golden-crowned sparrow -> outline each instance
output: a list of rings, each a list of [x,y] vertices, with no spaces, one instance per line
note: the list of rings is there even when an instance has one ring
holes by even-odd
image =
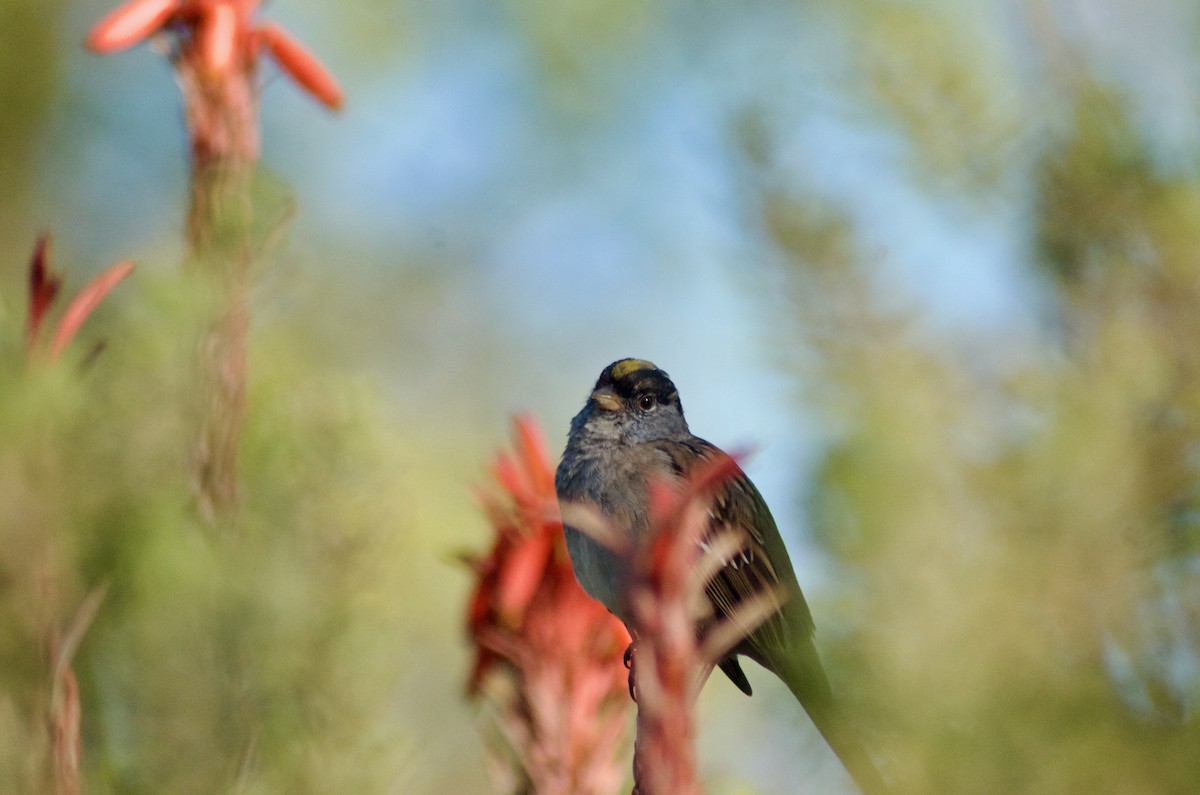
[[[744,537],[741,553],[731,556],[705,589],[715,621],[731,614],[745,601],[771,593],[781,600],[781,608],[734,646],[718,666],[746,695],[752,692],[737,656],[749,657],[778,676],[790,689],[865,793],[886,792],[886,788],[854,732],[837,708],[813,641],[814,624],[774,519],[760,493],[740,469],[712,498],[710,533],[721,527],[736,528]],[[714,445],[690,433],[676,388],[665,372],[643,360],[623,359],[605,367],[583,409],[572,419],[567,446],[556,474],[556,490],[561,504],[585,504],[600,512],[613,526],[642,538],[649,530],[648,483],[652,477],[682,478],[698,463],[721,453]],[[576,576],[583,588],[629,625],[629,611],[624,601],[627,562],[587,533],[569,525],[563,529]]]

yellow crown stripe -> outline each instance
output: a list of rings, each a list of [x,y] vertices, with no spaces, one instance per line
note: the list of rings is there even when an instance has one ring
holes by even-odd
[[[612,369],[612,376],[614,380],[620,380],[637,371],[648,369],[652,370],[657,369],[655,365],[648,361],[637,359],[624,359],[615,364]]]

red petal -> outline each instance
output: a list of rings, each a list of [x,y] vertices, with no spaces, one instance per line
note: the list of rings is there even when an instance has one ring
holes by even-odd
[[[519,625],[529,604],[540,584],[553,546],[543,537],[534,536],[515,546],[503,562],[496,593],[497,606],[501,620],[515,626]]]
[[[50,355],[52,359],[57,357],[66,346],[74,337],[81,325],[109,292],[133,270],[134,264],[128,261],[122,261],[103,271],[78,294],[67,307],[57,327],[51,346]]]
[[[554,468],[550,459],[542,432],[536,422],[529,415],[520,415],[514,421],[518,445],[523,460],[535,487],[542,494],[551,495],[555,494],[554,483]]]
[[[652,518],[655,523],[669,522],[673,516],[682,506],[684,498],[677,483],[654,477],[648,484],[648,498]]]
[[[689,475],[686,496],[690,498],[702,494],[708,493],[721,487],[740,474],[741,470],[736,457],[718,451],[715,455],[703,464],[692,470]]]
[[[496,479],[509,495],[519,504],[527,503],[531,496],[532,485],[526,472],[521,468],[507,455],[503,453],[498,453],[493,468],[493,474]]]
[[[269,51],[281,68],[291,76],[296,82],[316,99],[332,109],[339,109],[343,102],[343,93],[336,80],[316,57],[281,28],[273,23],[269,23],[257,30],[258,40]]]
[[[117,8],[92,27],[85,41],[85,46],[98,53],[108,53],[123,50],[141,41],[163,26],[180,7],[180,0],[132,0]]]
[[[473,632],[488,614],[490,607],[490,589],[486,588],[487,583],[481,581],[471,596],[468,603],[468,629]]]
[[[49,260],[50,239],[48,235],[43,235],[38,239],[30,264],[30,280],[29,313],[27,324],[27,345],[32,346],[43,322],[47,311],[60,291],[62,284],[61,277],[54,273]]]
[[[197,44],[201,61],[210,78],[218,78],[228,72],[233,63],[238,40],[238,18],[236,9],[228,2],[218,2],[211,5],[201,17],[197,24]]]

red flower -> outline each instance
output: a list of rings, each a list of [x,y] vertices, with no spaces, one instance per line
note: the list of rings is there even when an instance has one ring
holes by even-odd
[[[258,0],[129,0],[94,25],[85,40],[86,46],[98,53],[109,53],[123,50],[162,32],[187,31],[187,35],[177,35],[178,59],[196,61],[210,80],[218,81],[240,66],[253,71],[260,52],[265,50],[290,77],[308,93],[331,109],[339,109],[343,101],[343,91],[324,65],[287,33],[274,24],[256,25],[253,20]]]
[[[134,263],[122,260],[103,271],[83,288],[67,306],[54,331],[49,350],[49,359],[56,359],[76,335],[80,327],[112,289],[133,271]],[[37,341],[49,310],[61,290],[62,279],[53,269],[50,262],[50,237],[44,234],[37,242],[30,264],[30,287],[26,345],[27,357],[32,359],[36,354]]]
[[[520,766],[517,775],[529,781],[538,793],[614,793],[625,776],[617,757],[627,731],[628,697],[625,671],[621,661],[630,637],[622,624],[578,586],[566,552],[553,481],[553,469],[539,430],[529,417],[515,421],[516,456],[500,452],[491,470],[504,495],[484,497],[484,506],[497,537],[488,555],[470,560],[478,579],[468,607],[467,624],[476,659],[467,684],[470,694],[487,696],[496,705],[496,721],[508,745],[506,758],[515,757]],[[508,686],[488,688],[499,679]]]

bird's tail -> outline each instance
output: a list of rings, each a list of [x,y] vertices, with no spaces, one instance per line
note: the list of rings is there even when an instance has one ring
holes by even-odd
[[[854,726],[837,707],[824,672],[817,661],[815,666],[796,665],[778,674],[804,708],[826,741],[839,758],[864,795],[886,795],[890,792],[862,743]],[[792,660],[816,659],[815,649],[811,655],[789,655]]]

